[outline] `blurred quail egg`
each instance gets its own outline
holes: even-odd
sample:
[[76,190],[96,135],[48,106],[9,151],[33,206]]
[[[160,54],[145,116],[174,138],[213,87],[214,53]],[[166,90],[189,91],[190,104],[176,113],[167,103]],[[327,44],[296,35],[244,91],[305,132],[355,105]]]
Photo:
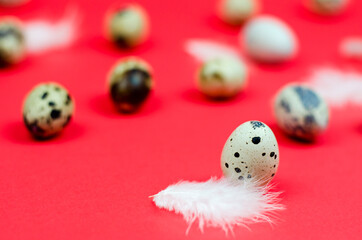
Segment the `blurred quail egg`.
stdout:
[[106,17],[106,35],[118,46],[122,48],[127,48],[136,46],[144,42],[148,36],[149,32],[149,22],[147,14],[145,10],[141,6],[134,4],[129,4],[114,10],[109,11]]
[[5,66],[18,63],[22,60],[25,54],[25,40],[22,27],[20,21],[13,17],[5,17],[0,19],[0,65]]
[[281,20],[273,16],[267,15],[262,15],[253,18],[247,22],[244,29],[240,35],[242,44],[247,54],[254,59],[258,61],[271,63],[275,63],[287,61],[295,57],[298,51],[298,42],[295,34],[289,26]]
[[8,7],[12,7],[19,6],[23,4],[24,4],[30,0],[0,0],[0,6]]
[[40,84],[30,91],[25,100],[23,108],[23,119],[27,128],[34,137],[39,138],[46,138],[51,137],[59,133],[66,126],[67,126],[73,115],[74,105],[73,101],[67,90],[62,86],[56,83],[43,83],[45,84]]
[[235,59],[229,58],[217,58],[205,62],[201,67],[199,71],[197,80],[198,88],[201,92],[210,97],[215,98],[226,98],[231,97],[243,90],[246,84],[247,80],[247,73],[246,66],[240,61]]
[[259,11],[260,5],[258,0],[220,0],[219,2],[217,11],[220,18],[225,22],[232,25],[240,25],[253,16]]
[[324,15],[334,15],[339,13],[346,9],[350,1],[348,0],[305,0],[305,5],[312,11],[319,14]]
[[300,139],[309,141],[313,140],[327,128],[329,116],[329,110],[327,104],[323,98],[312,89],[304,85],[296,84],[290,84],[281,89],[276,96],[274,104],[274,111],[277,122],[280,128],[287,134]]
[[117,109],[121,112],[129,113],[138,110],[143,103],[145,102],[151,92],[153,83],[151,67],[144,61],[138,58],[132,57],[122,59],[116,63],[113,67],[110,72],[108,81],[109,93],[112,100]]

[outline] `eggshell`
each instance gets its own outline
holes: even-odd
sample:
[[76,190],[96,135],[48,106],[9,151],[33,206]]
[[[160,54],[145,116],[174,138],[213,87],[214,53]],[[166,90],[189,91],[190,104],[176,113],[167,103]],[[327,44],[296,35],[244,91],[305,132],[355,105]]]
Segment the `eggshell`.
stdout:
[[335,15],[340,13],[344,10],[345,10],[348,5],[350,1],[348,0],[305,0],[305,4],[307,8],[314,12],[318,14],[325,15]]
[[6,16],[0,18],[0,66],[3,67],[13,64],[19,63],[23,59],[25,55],[25,39],[24,32],[22,24],[18,18]]
[[217,12],[220,19],[229,24],[234,25],[239,25],[243,23],[258,12],[259,12],[260,6],[259,0],[220,0],[218,6]]
[[36,86],[29,92],[25,99],[23,107],[23,119],[26,126],[29,131],[35,138],[44,139],[54,136],[61,132],[69,123],[72,117],[74,110],[74,102],[67,89],[57,83],[50,82],[48,83],[43,83]]
[[265,124],[259,121],[249,121],[242,124],[234,130],[227,140],[224,146],[221,157],[221,167],[225,177],[240,181],[246,181],[250,180],[262,184],[267,184],[274,176],[278,168],[279,162],[279,150],[277,141],[271,129]]
[[0,0],[0,6],[9,7],[14,7],[19,6],[28,2],[30,0]]
[[316,92],[307,86],[299,84],[290,84],[281,89],[277,94],[274,103],[274,111],[277,122],[280,128],[287,134],[300,139],[309,141],[313,140],[327,128],[329,117],[329,111],[326,101]]
[[150,65],[141,59],[136,57],[128,57],[120,60],[112,67],[108,75],[108,82],[109,94],[113,103],[118,110],[123,113],[129,113],[137,111],[144,103],[148,98],[152,90],[153,83],[152,70]]
[[258,61],[265,62],[275,63],[287,61],[295,57],[298,51],[298,41],[296,36],[292,29],[288,25],[278,18],[268,15],[262,15],[249,20],[241,34],[241,42],[244,47],[244,49],[249,56]]
[[149,35],[150,29],[149,18],[147,13],[145,9],[141,6],[137,4],[124,4],[116,8],[112,8],[107,12],[105,20],[105,34],[107,38],[113,42],[118,46],[122,48],[131,48],[137,46],[146,41]]
[[208,61],[203,64],[200,69],[198,73],[197,82],[198,88],[201,92],[210,97],[215,98],[226,98],[234,96],[244,89],[247,81],[247,70],[245,64],[236,59],[222,58],[217,58]]

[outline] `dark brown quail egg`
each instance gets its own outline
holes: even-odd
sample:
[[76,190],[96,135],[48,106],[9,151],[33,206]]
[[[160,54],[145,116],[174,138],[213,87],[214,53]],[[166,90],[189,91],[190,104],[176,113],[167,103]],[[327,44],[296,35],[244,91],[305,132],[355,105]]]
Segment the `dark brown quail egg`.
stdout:
[[137,58],[131,57],[132,58],[121,59],[111,70],[109,77],[109,90],[110,96],[114,104],[119,111],[124,112],[133,112],[137,110],[144,103],[148,97],[151,91],[153,82],[152,78],[151,69],[149,65],[142,60]]

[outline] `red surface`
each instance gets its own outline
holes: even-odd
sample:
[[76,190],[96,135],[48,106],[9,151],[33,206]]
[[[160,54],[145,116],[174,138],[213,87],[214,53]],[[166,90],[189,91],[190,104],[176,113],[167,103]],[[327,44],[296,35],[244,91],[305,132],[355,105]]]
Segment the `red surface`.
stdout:
[[[220,176],[219,158],[224,143],[232,130],[244,121],[255,119],[265,122],[274,130],[280,145],[281,161],[279,170],[274,180],[278,190],[284,191],[283,202],[288,209],[280,213],[276,225],[256,224],[250,226],[251,231],[245,228],[235,228],[235,239],[362,239],[361,222],[362,119],[361,108],[351,106],[332,110],[329,130],[314,144],[303,144],[286,138],[276,127],[270,107],[271,98],[279,88],[287,82],[301,80],[316,66],[329,65],[362,70],[362,64],[343,61],[338,54],[338,44],[345,35],[362,35],[362,2],[355,0],[343,15],[324,19],[305,11],[299,1],[264,0],[263,12],[277,15],[288,22],[296,31],[301,43],[301,53],[295,61],[281,66],[255,66],[246,92],[228,102],[209,102],[194,89],[194,76],[198,63],[183,51],[184,40],[192,38],[211,39],[238,46],[237,36],[239,29],[226,26],[214,17],[214,1],[169,1],[165,0],[139,1],[149,12],[152,26],[150,41],[132,51],[122,52],[111,46],[101,37],[103,16],[112,1],[100,1],[78,0],[71,3],[81,11],[83,19],[79,40],[71,48],[28,57],[22,64],[0,71],[0,103],[1,107],[0,128],[0,240],[17,239],[88,239],[222,239],[226,236],[221,229],[207,228],[203,234],[194,226],[185,238],[186,225],[182,217],[156,208],[148,197],[180,179],[191,180],[205,180],[212,176]],[[22,123],[21,108],[23,97],[36,84],[44,81],[55,81],[67,86],[76,101],[76,114],[73,121],[62,135],[50,141],[40,142],[32,140]],[[105,79],[107,72],[117,59],[129,55],[136,55],[145,59],[153,66],[155,74],[155,91],[141,112],[133,115],[120,115],[115,112],[106,94]],[[59,19],[66,7],[67,1],[34,0],[24,6],[14,9],[1,9],[1,14],[14,14],[25,20],[43,17],[52,20]]]

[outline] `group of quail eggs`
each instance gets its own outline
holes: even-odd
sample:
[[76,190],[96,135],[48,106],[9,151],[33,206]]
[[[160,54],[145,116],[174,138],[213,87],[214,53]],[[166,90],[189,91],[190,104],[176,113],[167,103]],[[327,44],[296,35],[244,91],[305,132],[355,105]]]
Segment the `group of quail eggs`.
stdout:
[[[220,0],[218,7],[218,16],[225,22],[232,25],[243,26],[239,37],[240,43],[246,55],[257,62],[276,64],[292,60],[298,54],[299,48],[298,38],[291,28],[284,22],[280,19],[272,15],[259,14],[261,7],[260,1],[254,0]],[[306,141],[313,141],[327,128],[329,116],[329,112],[328,107],[325,101],[319,94],[309,87],[303,84],[295,83],[284,86],[276,95],[274,99],[274,114],[278,125],[289,136]],[[233,97],[246,88],[248,77],[248,70],[247,65],[240,60],[233,57],[219,57],[204,62],[200,68],[197,80],[199,90],[208,97],[215,99],[225,99]],[[322,14],[336,14],[344,9],[346,5],[346,1],[313,0],[306,3],[309,9]]]
[[[23,106],[23,119],[26,127],[34,138],[39,139],[47,139],[58,135],[69,122],[71,120],[74,110],[74,102],[72,97],[66,88],[59,83],[51,82],[37,84],[26,96]],[[151,66],[141,59],[136,57],[128,57],[118,61],[110,70],[107,81],[108,83],[109,95],[117,110],[123,113],[129,113],[137,111],[149,96],[153,85],[152,72]],[[106,15],[105,19],[105,34],[107,38],[117,46],[121,48],[131,48],[140,44],[145,41],[149,33],[149,23],[147,15],[143,8],[135,4],[128,4],[116,8],[112,8]],[[22,23],[14,17],[2,17],[0,20],[0,63],[1,67],[7,67],[18,63],[26,56],[26,39]],[[0,0],[0,5],[12,6],[26,2],[16,2]]]
[[[269,15],[258,15],[261,8],[260,0],[219,0],[217,13],[220,19],[229,24],[243,26],[240,36],[240,42],[245,53],[255,61],[275,64],[291,60],[298,54],[298,40],[292,29],[280,19]],[[221,158],[221,167],[225,176],[235,180],[257,179],[261,185],[267,184],[274,176],[277,170],[279,162],[279,151],[277,141],[271,129],[264,123],[255,120],[246,122],[235,129],[225,143]],[[274,98],[274,111],[277,124],[289,136],[303,140],[312,141],[326,129],[328,124],[329,112],[326,102],[312,89],[307,86],[299,84],[289,84],[281,89]],[[26,96],[23,107],[23,117],[26,127],[35,138],[44,139],[56,136],[71,120],[75,107],[73,99],[66,88],[57,83],[40,83]],[[108,83],[109,95],[117,110],[124,113],[129,113],[137,111],[149,96],[153,85],[152,70],[149,64],[138,58],[130,56],[119,61],[112,67],[108,75]],[[229,57],[212,59],[204,62],[197,72],[197,87],[203,94],[212,99],[220,99],[227,100],[235,96],[246,88],[248,77],[248,68],[241,60]],[[149,34],[149,20],[146,12],[140,5],[128,4],[111,10],[106,14],[105,29],[106,37],[120,48],[132,48],[144,42]],[[0,23],[0,65],[5,66],[15,64],[22,60],[25,55],[25,39],[21,23],[14,18],[1,18]],[[314,12],[326,15],[336,14],[344,9],[348,0],[308,0],[305,5]],[[0,5],[11,5],[11,0],[0,0]],[[19,3],[26,1],[13,1]]]

